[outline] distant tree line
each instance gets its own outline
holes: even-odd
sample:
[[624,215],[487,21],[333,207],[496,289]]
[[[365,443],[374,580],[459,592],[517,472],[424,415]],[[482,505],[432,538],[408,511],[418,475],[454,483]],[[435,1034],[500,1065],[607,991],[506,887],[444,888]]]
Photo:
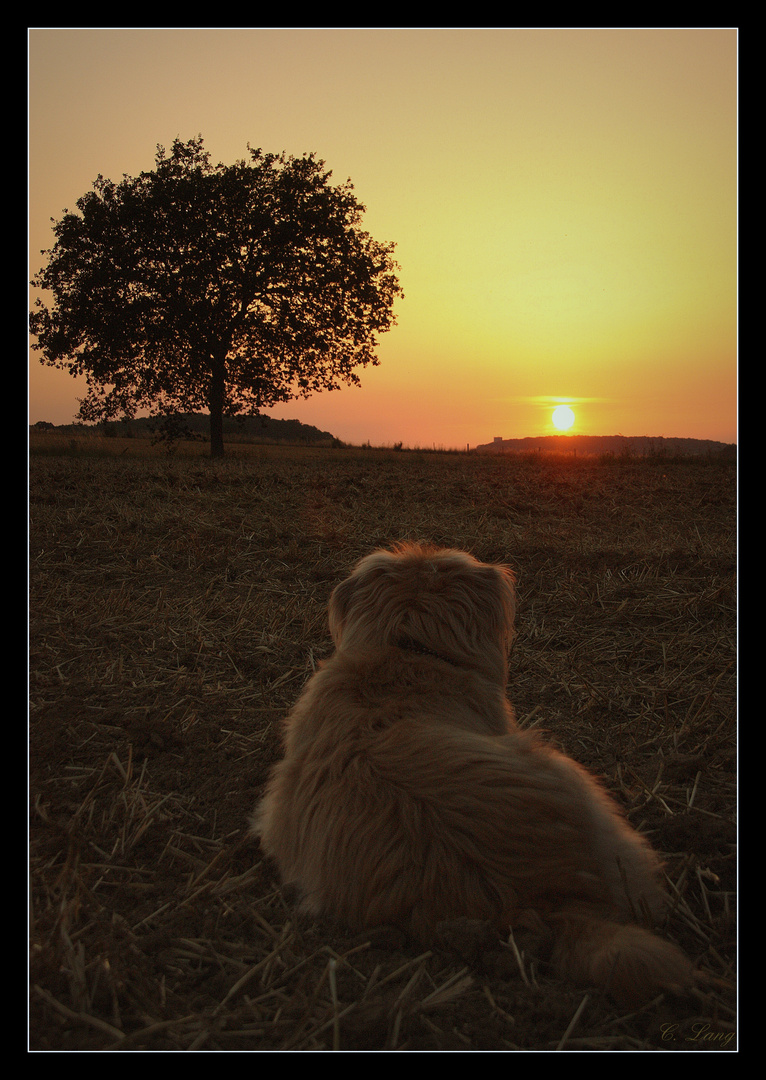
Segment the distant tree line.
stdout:
[[[105,421],[97,425],[84,425],[80,423],[57,427],[46,421],[38,421],[30,430],[38,431],[77,430],[103,434],[109,437],[126,437],[147,438],[163,435],[181,440],[205,438],[209,436],[209,419],[205,414],[181,413],[163,417],[149,417],[110,421]],[[303,423],[295,419],[277,419],[264,415],[254,416],[235,416],[223,418],[223,433],[228,436],[239,435],[258,440],[280,442],[336,445],[340,442],[331,433]]]
[[654,456],[692,456],[710,454],[736,454],[736,445],[709,440],[685,438],[639,436],[635,437],[620,436],[553,435],[541,437],[530,437],[518,439],[500,439],[476,447],[477,452],[488,453],[523,453],[546,452],[589,455],[606,455],[643,457]]

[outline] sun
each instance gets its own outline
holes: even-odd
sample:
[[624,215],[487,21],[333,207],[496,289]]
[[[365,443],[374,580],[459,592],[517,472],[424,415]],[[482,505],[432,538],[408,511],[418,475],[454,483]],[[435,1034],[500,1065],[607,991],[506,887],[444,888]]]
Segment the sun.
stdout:
[[575,415],[571,408],[565,405],[561,405],[553,410],[552,417],[552,421],[555,427],[561,431],[565,431],[571,428],[575,421]]

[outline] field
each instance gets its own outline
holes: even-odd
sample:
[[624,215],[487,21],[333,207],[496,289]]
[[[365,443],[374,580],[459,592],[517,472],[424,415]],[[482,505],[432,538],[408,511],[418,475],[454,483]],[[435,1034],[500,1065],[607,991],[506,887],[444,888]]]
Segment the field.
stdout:
[[[736,468],[732,462],[513,457],[342,449],[235,447],[224,461],[210,462],[197,447],[168,454],[133,440],[75,441],[58,449],[50,436],[34,436],[30,454],[30,1048],[34,1050],[254,1051],[717,1050],[736,1049]],[[543,729],[548,739],[603,778],[637,828],[663,853],[673,906],[662,932],[683,947],[704,974],[700,988],[686,1000],[665,996],[628,1015],[594,990],[562,984],[522,942],[502,942],[472,926],[423,953],[389,929],[352,937],[342,927],[299,920],[245,828],[271,764],[280,756],[280,721],[330,647],[325,618],[327,596],[358,556],[404,538],[431,540],[511,565],[518,576],[518,635],[512,655],[509,694],[523,726]]]

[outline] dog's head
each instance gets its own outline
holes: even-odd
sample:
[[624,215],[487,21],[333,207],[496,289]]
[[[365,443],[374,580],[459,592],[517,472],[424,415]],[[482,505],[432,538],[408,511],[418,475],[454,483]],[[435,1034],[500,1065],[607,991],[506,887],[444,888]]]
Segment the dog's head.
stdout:
[[337,649],[370,651],[387,646],[401,646],[434,653],[453,662],[502,672],[503,680],[507,674],[507,655],[513,636],[515,612],[514,574],[506,567],[482,563],[464,552],[403,543],[391,551],[379,550],[360,560],[350,577],[337,586],[331,597],[329,608],[330,629]]

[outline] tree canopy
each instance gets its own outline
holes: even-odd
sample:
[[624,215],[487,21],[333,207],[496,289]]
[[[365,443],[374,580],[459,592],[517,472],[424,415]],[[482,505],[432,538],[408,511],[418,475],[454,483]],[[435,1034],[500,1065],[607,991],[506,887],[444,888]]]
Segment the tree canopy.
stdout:
[[360,225],[365,208],[356,198],[350,181],[333,186],[323,161],[311,154],[296,158],[248,147],[249,160],[213,165],[200,136],[187,142],[175,140],[169,153],[158,145],[154,170],[115,183],[99,175],[90,191],[52,227],[57,241],[31,285],[53,294],[52,305],[38,297],[29,324],[42,363],[87,377],[87,394],[80,402],[79,419],[96,420],[133,417],[141,407],[160,413],[209,411],[212,455],[223,454],[222,416],[255,412],[292,398],[359,382],[357,368],[376,364],[377,336],[394,326],[393,304],[401,293],[392,243],[378,243]]

